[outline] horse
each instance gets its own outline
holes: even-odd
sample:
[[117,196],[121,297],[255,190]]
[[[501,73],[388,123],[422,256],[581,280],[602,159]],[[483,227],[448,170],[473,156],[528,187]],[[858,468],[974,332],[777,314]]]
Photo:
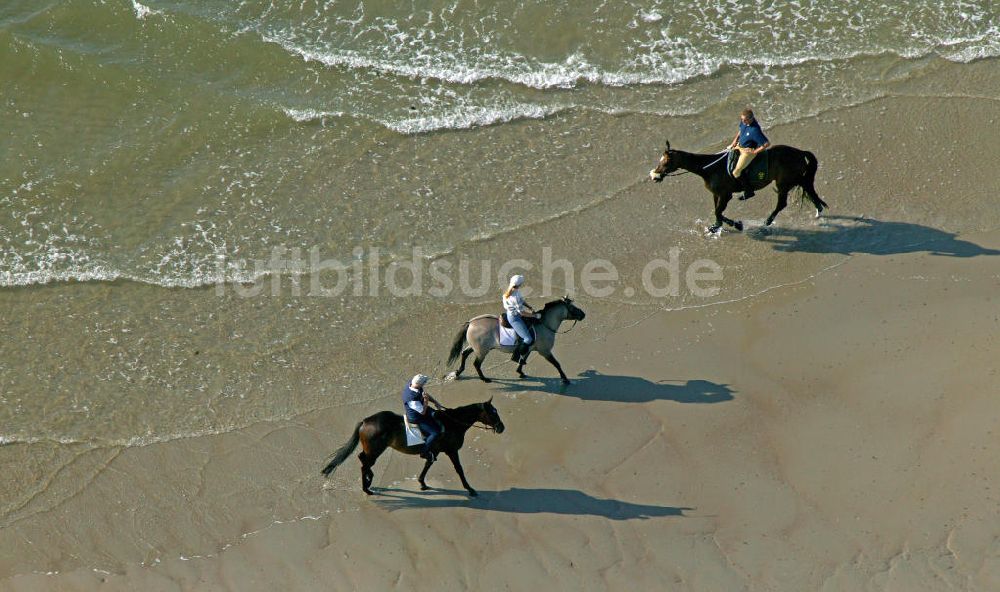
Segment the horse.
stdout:
[[[366,418],[357,424],[351,437],[332,457],[321,473],[327,477],[351,454],[360,442],[363,450],[358,455],[361,465],[362,490],[372,496],[371,486],[374,476],[372,468],[380,455],[389,447],[408,455],[418,455],[423,451],[424,443],[408,447],[402,415],[388,411],[382,411]],[[427,459],[419,477],[421,490],[429,489],[425,482],[425,477],[433,463],[437,452],[443,452],[448,456],[469,495],[474,497],[478,494],[469,484],[462,468],[458,452],[463,445],[466,432],[474,425],[481,423],[499,435],[506,429],[490,397],[488,401],[435,412],[435,417],[445,429],[434,442],[431,459]]]
[[[488,351],[498,348],[505,352],[512,352],[513,346],[500,346],[498,329],[499,319],[493,315],[481,315],[466,322],[455,337],[446,365],[451,366],[461,354],[461,365],[455,373],[456,378],[460,377],[465,368],[467,358],[475,351],[474,366],[481,380],[487,383],[492,381],[483,374],[481,367]],[[581,321],[587,316],[569,297],[547,303],[541,312],[541,318],[534,326],[536,338],[518,365],[517,374],[524,379],[523,367],[531,351],[536,351],[557,369],[564,384],[570,384],[569,380],[552,352],[559,326],[565,320]],[[467,342],[470,346],[462,349]]]
[[[742,189],[742,184],[727,171],[726,158],[715,154],[695,154],[672,149],[668,140],[666,148],[656,167],[650,171],[649,176],[655,182],[661,182],[664,177],[679,169],[696,174],[703,179],[706,187],[713,195],[716,221],[708,230],[716,234],[724,222],[739,231],[743,231],[743,222],[729,219],[723,214],[734,192]],[[778,213],[786,207],[788,194],[797,185],[815,206],[817,219],[828,206],[818,195],[814,187],[815,176],[818,168],[818,161],[813,153],[784,145],[776,145],[765,151],[769,159],[767,175],[762,179],[752,179],[753,190],[757,190],[775,182],[778,195],[776,207],[767,219],[766,225],[771,225]]]

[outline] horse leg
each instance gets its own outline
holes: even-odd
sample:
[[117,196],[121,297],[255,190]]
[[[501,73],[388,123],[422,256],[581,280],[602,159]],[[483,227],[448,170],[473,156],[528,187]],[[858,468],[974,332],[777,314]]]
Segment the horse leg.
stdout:
[[374,474],[371,467],[373,466],[377,456],[373,457],[363,451],[358,454],[358,458],[361,463],[361,476],[362,488],[365,493],[369,495],[373,494],[370,487],[374,477]]
[[460,365],[455,374],[456,378],[460,377],[465,369],[467,359],[473,351],[473,347],[467,347],[462,353],[461,361]]
[[731,194],[715,194],[715,209],[716,223],[708,229],[710,232],[715,233],[720,229],[723,223],[730,225],[739,231],[743,231],[743,226],[742,221],[736,221],[724,216],[724,212],[732,196]]
[[524,371],[523,373],[523,368],[526,363],[527,359],[530,354],[530,350],[522,356],[520,361],[516,370],[520,378],[526,378]]
[[421,490],[426,490],[430,489],[425,482],[425,477],[434,461],[429,459],[425,461],[425,464],[419,476],[418,481],[420,485]]
[[462,484],[467,490],[470,496],[474,497],[478,495],[468,482],[462,468],[457,450],[453,450],[446,453],[452,462],[455,469],[460,479]]
[[815,218],[819,218],[824,210],[828,205],[820,198],[811,181],[807,181],[801,185],[806,194],[810,199],[816,210]]
[[560,375],[563,384],[566,385],[570,384],[570,381],[562,369],[560,364],[551,352],[545,353],[539,352],[542,356],[556,368]]
[[765,225],[770,226],[779,212],[783,210],[787,205],[788,189],[781,186],[779,189],[777,202],[774,210],[767,219]]
[[478,354],[472,363],[479,376],[481,380],[488,383],[492,381],[484,375],[482,371],[481,367],[483,360]]

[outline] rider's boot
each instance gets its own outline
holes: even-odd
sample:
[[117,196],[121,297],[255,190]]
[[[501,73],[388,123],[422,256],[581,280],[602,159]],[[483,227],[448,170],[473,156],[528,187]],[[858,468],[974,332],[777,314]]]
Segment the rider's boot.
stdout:
[[522,354],[523,344],[522,337],[518,336],[515,342],[511,357],[511,360],[515,362],[520,362]]

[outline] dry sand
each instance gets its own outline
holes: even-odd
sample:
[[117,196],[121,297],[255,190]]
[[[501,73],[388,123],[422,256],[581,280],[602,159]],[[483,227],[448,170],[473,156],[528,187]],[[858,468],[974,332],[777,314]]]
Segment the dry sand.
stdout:
[[[493,397],[508,428],[502,435],[474,431],[462,452],[468,478],[481,495],[469,500],[447,462],[434,465],[428,480],[435,490],[421,493],[414,480],[420,461],[389,452],[375,468],[380,495],[368,499],[359,489],[357,465],[352,458],[325,483],[317,474],[323,457],[344,441],[357,419],[380,408],[395,408],[395,396],[373,405],[338,407],[229,434],[129,449],[90,460],[108,469],[57,506],[25,516],[2,547],[0,590],[338,590],[585,589],[904,591],[1000,589],[1000,462],[997,375],[1000,327],[1000,231],[985,230],[960,236],[941,231],[919,239],[902,234],[873,252],[851,252],[814,277],[727,304],[676,311],[614,310],[611,304],[590,303],[589,318],[618,315],[617,329],[603,337],[582,329],[563,337],[556,352],[575,383],[563,389],[544,360],[533,359],[527,370],[538,377],[513,381],[511,367],[491,357],[489,372],[500,380],[488,386],[472,378],[438,385],[431,391],[454,406]],[[852,126],[866,126],[887,109],[946,116],[957,104],[943,99],[884,100],[837,115]],[[53,574],[31,573],[46,564],[88,554],[100,539],[99,555],[127,565],[111,574],[84,567]],[[160,515],[155,499],[133,500],[136,474],[153,482],[139,489],[190,499],[190,513]],[[783,133],[809,135],[824,153],[849,153],[850,139],[825,137],[805,123]],[[155,557],[125,534],[120,547],[109,544],[114,530],[145,533],[178,557]],[[995,169],[986,168],[949,198],[982,199],[968,187],[1000,187]],[[240,500],[244,483],[272,480],[296,481],[294,505],[279,485]],[[793,249],[800,236],[782,231],[780,217],[775,232],[756,238],[786,245],[789,258],[814,256]],[[170,474],[171,460],[204,459],[194,482]],[[878,132],[915,145],[920,141],[893,119],[880,119]],[[837,211],[839,187],[822,192],[843,224],[878,224],[852,218],[867,212]],[[864,189],[875,196],[908,179],[870,174]],[[986,161],[982,145],[955,149],[947,157],[957,163]],[[148,508],[141,516],[109,512],[114,503]],[[879,149],[868,145],[845,169],[859,167]],[[912,193],[941,191],[934,187],[907,186]],[[982,100],[974,109],[995,109],[996,101]],[[287,509],[316,507],[309,516]],[[720,240],[751,240],[728,234]]]

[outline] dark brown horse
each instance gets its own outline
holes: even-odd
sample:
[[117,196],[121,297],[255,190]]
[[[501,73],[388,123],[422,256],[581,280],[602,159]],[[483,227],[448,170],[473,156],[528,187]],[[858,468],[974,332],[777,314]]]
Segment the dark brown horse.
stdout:
[[[334,454],[332,460],[320,471],[327,477],[351,454],[360,442],[363,450],[358,455],[361,465],[362,490],[371,496],[371,486],[374,475],[372,468],[379,456],[390,447],[405,454],[418,455],[423,451],[423,444],[408,447],[402,416],[389,411],[382,411],[371,416],[358,423],[351,438]],[[467,482],[457,451],[463,446],[466,430],[479,423],[499,434],[505,429],[491,398],[489,401],[438,411],[435,416],[445,429],[434,442],[433,453],[442,452],[449,457],[463,485],[468,491],[470,496],[477,496],[476,492]],[[427,460],[419,477],[419,482],[422,490],[429,489],[425,482],[425,477],[434,460]]]
[[[666,148],[657,165],[649,174],[652,181],[659,182],[678,169],[694,173],[703,179],[706,187],[714,196],[715,224],[708,229],[712,232],[718,232],[723,222],[742,232],[743,222],[729,219],[723,214],[734,193],[742,189],[742,184],[727,171],[726,158],[717,154],[696,154],[671,149],[667,140]],[[778,213],[786,207],[788,194],[794,187],[800,187],[816,208],[817,218],[828,205],[819,197],[814,187],[815,176],[818,168],[818,161],[813,153],[784,145],[770,147],[766,152],[769,159],[767,175],[762,179],[752,179],[753,190],[758,190],[775,181],[778,194],[776,207],[767,219],[766,225],[772,224]]]

